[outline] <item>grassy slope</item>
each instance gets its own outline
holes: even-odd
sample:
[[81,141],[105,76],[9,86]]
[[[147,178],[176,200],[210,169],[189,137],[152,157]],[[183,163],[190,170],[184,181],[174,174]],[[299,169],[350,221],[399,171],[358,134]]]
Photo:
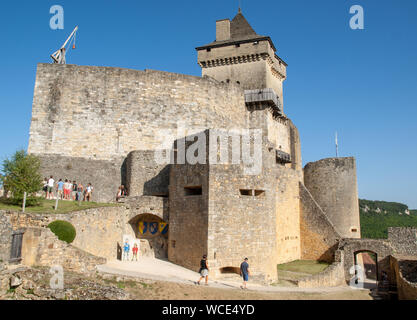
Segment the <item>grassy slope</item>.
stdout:
[[330,264],[322,262],[307,260],[297,260],[295,261],[278,265],[277,268],[278,270],[309,274],[316,274],[321,272],[326,269],[329,265]]
[[[41,205],[33,207],[27,207],[24,212],[31,213],[53,213],[57,214],[68,213],[76,211],[79,211],[92,208],[102,207],[117,206],[117,204],[108,204],[88,202],[82,202],[79,207],[78,202],[70,201],[59,201],[58,210],[54,211],[55,204],[55,200],[49,200],[41,199]],[[0,201],[0,210],[22,211],[22,208],[18,206],[8,204],[1,200]]]

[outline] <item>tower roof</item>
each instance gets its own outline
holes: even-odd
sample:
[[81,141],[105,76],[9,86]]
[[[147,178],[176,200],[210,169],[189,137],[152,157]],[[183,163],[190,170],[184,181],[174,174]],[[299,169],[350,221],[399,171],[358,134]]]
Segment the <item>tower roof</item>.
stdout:
[[231,22],[230,28],[231,30],[231,39],[235,39],[238,40],[244,38],[256,36],[258,36],[254,30],[240,11],[239,12]]
[[256,41],[260,41],[265,40],[269,41],[274,51],[277,51],[270,37],[257,34],[243,15],[239,8],[239,11],[230,23],[230,39],[221,41],[215,41],[201,47],[195,49],[200,50],[211,48],[225,46],[242,43]]

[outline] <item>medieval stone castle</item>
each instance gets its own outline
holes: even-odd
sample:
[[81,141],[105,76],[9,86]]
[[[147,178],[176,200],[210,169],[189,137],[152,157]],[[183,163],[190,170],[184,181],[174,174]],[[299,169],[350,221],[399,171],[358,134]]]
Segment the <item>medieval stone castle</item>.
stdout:
[[[203,254],[207,254],[214,275],[238,267],[243,257],[249,257],[253,273],[263,279],[276,280],[276,265],[299,259],[333,260],[340,238],[360,238],[360,227],[355,159],[351,158],[331,158],[308,164],[302,169],[300,140],[297,128],[284,112],[283,86],[287,73],[287,64],[278,56],[272,38],[258,35],[240,12],[234,18],[217,21],[216,41],[197,48],[198,62],[202,69],[202,77],[148,70],[142,71],[117,68],[52,64],[38,64],[28,153],[41,157],[43,174],[91,182],[95,188],[94,201],[113,202],[119,185],[125,184],[129,192],[128,202],[130,210],[126,223],[130,228],[120,227],[116,235],[102,234],[108,239],[116,239],[113,244],[103,240],[107,247],[96,251],[106,258],[117,258],[116,244],[127,232],[148,242],[170,261],[195,270]],[[207,146],[216,139],[217,130],[262,129],[261,170],[256,174],[246,174],[244,163],[186,163],[160,164],[155,161],[155,153],[161,146],[160,133],[167,129],[178,133],[179,124],[187,129],[169,141],[175,159],[180,141],[191,141],[196,134],[205,133]],[[141,222],[161,222],[169,223],[168,233],[146,234],[138,230]],[[100,217],[104,226],[109,224],[105,217]]]

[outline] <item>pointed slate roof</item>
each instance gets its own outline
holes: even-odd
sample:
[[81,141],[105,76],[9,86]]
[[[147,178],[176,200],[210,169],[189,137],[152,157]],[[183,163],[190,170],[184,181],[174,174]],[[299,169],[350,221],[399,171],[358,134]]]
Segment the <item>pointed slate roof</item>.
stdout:
[[230,27],[230,31],[231,35],[230,39],[222,41],[215,41],[204,46],[196,48],[198,50],[208,49],[209,48],[225,46],[254,41],[268,40],[275,52],[276,49],[270,37],[266,36],[258,35],[254,30],[246,19],[243,15],[240,9],[238,13],[231,22]]
[[231,39],[236,39],[236,40],[249,37],[258,36],[241,12],[239,10],[239,12],[231,22]]

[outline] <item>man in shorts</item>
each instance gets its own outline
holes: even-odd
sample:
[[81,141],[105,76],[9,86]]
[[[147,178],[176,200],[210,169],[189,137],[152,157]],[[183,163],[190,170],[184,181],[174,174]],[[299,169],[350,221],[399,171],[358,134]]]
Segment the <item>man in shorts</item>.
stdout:
[[209,270],[208,266],[207,257],[206,255],[203,255],[203,259],[200,262],[200,267],[199,271],[200,275],[200,279],[194,284],[200,285],[200,281],[205,278],[205,284],[207,287],[208,283],[208,276]]
[[64,190],[64,183],[61,178],[57,184],[57,196],[61,199],[59,200],[63,200]]
[[52,175],[51,174],[49,181],[48,179],[47,190],[47,199],[53,199],[53,191],[55,180],[54,180]]
[[240,269],[240,273],[243,278],[243,286],[241,286],[241,289],[247,289],[247,283],[249,279],[250,273],[249,269],[248,258],[245,258],[243,262],[241,264]]

